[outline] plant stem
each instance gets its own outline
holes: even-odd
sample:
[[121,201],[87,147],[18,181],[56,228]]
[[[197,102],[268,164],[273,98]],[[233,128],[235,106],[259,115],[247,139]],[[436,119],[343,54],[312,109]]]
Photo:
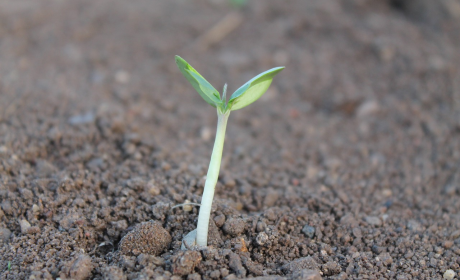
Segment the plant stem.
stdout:
[[196,240],[196,244],[200,247],[207,247],[207,240],[209,221],[214,194],[216,184],[218,179],[225,137],[225,133],[230,110],[222,114],[219,109],[217,110],[218,118],[216,136],[210,162],[202,198],[198,219]]

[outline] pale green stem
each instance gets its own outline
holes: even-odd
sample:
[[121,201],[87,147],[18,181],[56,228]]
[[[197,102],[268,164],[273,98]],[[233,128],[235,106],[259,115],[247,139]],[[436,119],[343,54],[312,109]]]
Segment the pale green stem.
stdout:
[[207,239],[210,215],[214,194],[216,184],[218,179],[220,168],[223,148],[224,144],[226,127],[230,111],[222,113],[217,109],[218,116],[217,131],[208,171],[200,207],[197,227],[196,242],[199,247],[207,247]]

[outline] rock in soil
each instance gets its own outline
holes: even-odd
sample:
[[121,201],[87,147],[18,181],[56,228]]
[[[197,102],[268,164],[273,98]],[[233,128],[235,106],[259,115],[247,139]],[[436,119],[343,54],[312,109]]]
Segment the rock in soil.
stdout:
[[149,221],[137,225],[134,229],[124,236],[120,242],[119,247],[122,254],[129,255],[138,255],[142,253],[153,255],[158,255],[164,251],[170,244],[172,239],[168,231],[163,228],[159,222]]
[[264,232],[261,232],[257,235],[256,240],[256,244],[260,246],[263,246],[269,239],[268,235]]
[[30,223],[26,220],[22,219],[24,220],[20,220],[19,223],[21,228],[21,232],[24,234],[27,234],[30,227],[31,227]]
[[455,277],[456,273],[453,270],[449,269],[443,274],[443,279],[450,280],[451,280]]
[[307,237],[311,239],[314,237],[315,233],[315,228],[311,226],[307,225],[305,225],[302,230],[302,231],[305,235]]

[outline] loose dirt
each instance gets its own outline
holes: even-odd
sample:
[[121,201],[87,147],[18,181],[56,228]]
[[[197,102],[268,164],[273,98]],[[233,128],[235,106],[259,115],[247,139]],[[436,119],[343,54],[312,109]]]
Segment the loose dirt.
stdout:
[[[0,1],[0,279],[271,279],[443,279],[458,279],[460,270],[460,1],[360,0],[332,1],[250,1],[238,10],[222,0],[108,1]],[[282,65],[286,67],[263,98],[248,108],[231,113],[210,225],[209,248],[196,251],[180,251],[182,237],[196,227],[198,206],[171,208],[186,201],[200,203],[215,130],[216,114],[182,77],[174,63],[174,54],[183,56],[218,89],[227,81],[230,92],[263,70]]]

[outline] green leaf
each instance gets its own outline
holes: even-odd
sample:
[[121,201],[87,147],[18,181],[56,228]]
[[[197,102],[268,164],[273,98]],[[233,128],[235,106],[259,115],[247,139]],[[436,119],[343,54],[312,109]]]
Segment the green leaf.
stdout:
[[175,58],[176,63],[180,71],[191,84],[193,87],[207,103],[215,107],[223,103],[222,102],[219,96],[219,92],[207,81],[188,63],[183,59],[179,56],[176,55]]
[[229,108],[233,111],[240,109],[252,103],[261,97],[266,91],[269,87],[275,75],[281,71],[286,67],[277,67],[266,71],[258,75],[247,82],[232,94],[229,101]]

